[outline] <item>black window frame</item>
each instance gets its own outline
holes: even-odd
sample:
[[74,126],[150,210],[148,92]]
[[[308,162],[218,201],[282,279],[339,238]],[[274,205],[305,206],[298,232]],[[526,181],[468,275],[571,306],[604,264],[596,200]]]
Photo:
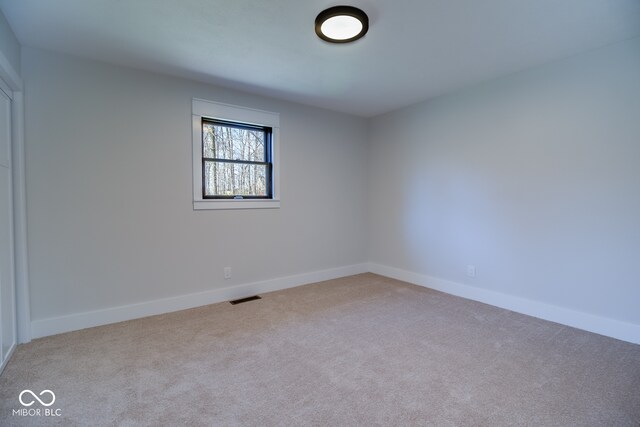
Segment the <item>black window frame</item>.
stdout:
[[[200,129],[201,137],[201,155],[202,161],[201,165],[202,185],[202,198],[206,200],[217,199],[237,200],[258,199],[266,200],[273,199],[273,128],[268,126],[264,126],[240,122],[202,117]],[[205,157],[204,150],[204,127],[205,123],[241,129],[254,130],[259,130],[264,133],[265,149],[264,148],[265,158],[263,162]],[[206,162],[232,163],[239,164],[266,165],[266,186],[267,194],[263,196],[251,195],[207,195],[205,181],[205,166]]]

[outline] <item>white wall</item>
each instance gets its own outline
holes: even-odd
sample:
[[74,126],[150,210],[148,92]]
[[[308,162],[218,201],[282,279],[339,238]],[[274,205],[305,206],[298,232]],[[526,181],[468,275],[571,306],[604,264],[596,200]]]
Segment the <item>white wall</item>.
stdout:
[[[73,58],[24,47],[22,68],[26,91],[26,140],[28,235],[31,289],[32,318],[41,325],[51,318],[204,291],[366,262],[366,155],[367,124],[366,120],[197,83]],[[198,211],[192,210],[191,101],[195,97],[281,113],[281,209],[271,210]],[[232,266],[233,279],[223,280],[223,266]]]
[[18,76],[21,71],[20,66],[20,45],[4,15],[0,9],[0,52],[6,59]]
[[[640,331],[640,53],[640,38],[493,81],[373,119],[371,125],[369,172],[369,258],[380,272],[386,266],[437,282],[447,280],[452,289],[461,284],[469,295],[477,288],[552,306],[637,325],[633,331]],[[475,279],[465,276],[467,263],[478,267]]]

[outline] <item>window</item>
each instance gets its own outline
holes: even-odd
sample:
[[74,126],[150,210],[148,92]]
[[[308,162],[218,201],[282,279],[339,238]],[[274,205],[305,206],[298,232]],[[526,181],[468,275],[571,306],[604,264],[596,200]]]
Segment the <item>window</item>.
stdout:
[[272,198],[272,175],[271,146],[272,128],[260,126],[202,118],[202,125],[202,154],[203,198],[232,198],[236,199],[251,198],[261,198],[268,199]]
[[279,115],[275,113],[201,100],[193,99],[193,143],[194,209],[222,209],[279,208],[279,181],[278,156]]

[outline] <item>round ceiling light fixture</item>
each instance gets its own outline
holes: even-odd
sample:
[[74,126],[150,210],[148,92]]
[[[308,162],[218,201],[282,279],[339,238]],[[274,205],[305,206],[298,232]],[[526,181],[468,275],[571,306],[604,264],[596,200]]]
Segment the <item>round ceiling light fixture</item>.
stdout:
[[368,17],[365,12],[357,8],[350,6],[336,6],[327,9],[318,14],[315,21],[315,33],[322,39],[328,42],[335,43],[348,43],[359,39],[367,33],[369,25]]

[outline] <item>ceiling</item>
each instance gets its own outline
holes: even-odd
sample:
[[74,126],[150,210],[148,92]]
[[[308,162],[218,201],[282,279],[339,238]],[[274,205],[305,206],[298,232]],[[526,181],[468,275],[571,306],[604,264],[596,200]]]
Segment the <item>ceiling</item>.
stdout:
[[[366,117],[377,115],[466,86],[628,38],[640,36],[640,0],[355,0],[349,1],[297,0],[0,0],[0,6],[21,44],[188,78]],[[363,9],[370,17],[370,32],[362,39],[350,45],[334,45],[322,41],[314,34],[314,18],[327,7],[346,3]]]

